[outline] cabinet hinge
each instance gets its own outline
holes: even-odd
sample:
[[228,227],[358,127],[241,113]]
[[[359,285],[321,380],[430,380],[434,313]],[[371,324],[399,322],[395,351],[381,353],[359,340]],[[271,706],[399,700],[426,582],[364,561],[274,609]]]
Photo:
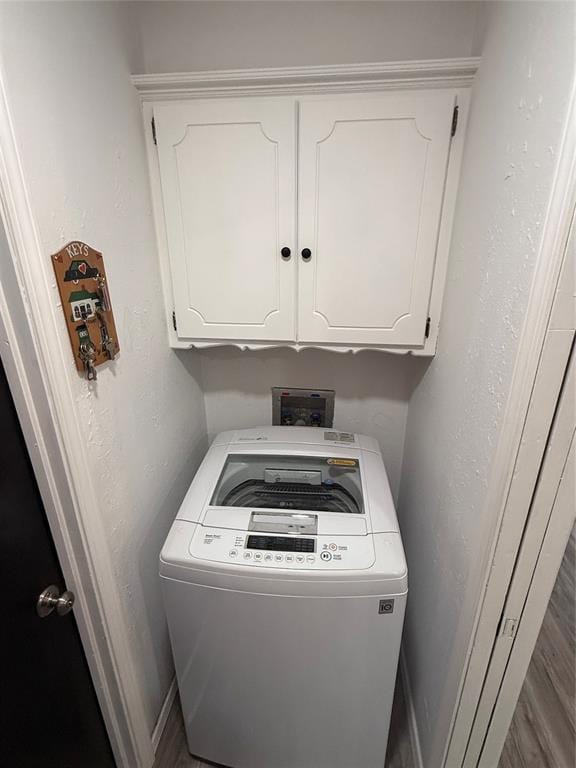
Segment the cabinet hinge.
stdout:
[[174,330],[175,331],[177,331],[177,328],[176,315],[174,310],[172,313],[172,322]]
[[453,113],[451,128],[451,137],[454,137],[455,134],[457,129],[458,121],[459,108],[457,104],[454,108]]
[[430,333],[431,319],[429,316],[426,321],[425,330],[425,338],[428,338]]
[[518,619],[503,616],[501,622],[499,630],[499,636],[511,639],[515,637],[518,624]]
[[152,117],[151,124],[152,136],[154,144],[157,145],[156,128],[155,123],[155,119],[156,118]]

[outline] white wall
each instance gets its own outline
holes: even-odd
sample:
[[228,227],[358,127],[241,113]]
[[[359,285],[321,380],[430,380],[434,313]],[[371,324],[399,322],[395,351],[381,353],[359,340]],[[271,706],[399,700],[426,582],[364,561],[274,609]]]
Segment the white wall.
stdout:
[[279,386],[336,389],[334,425],[344,430],[369,434],[378,440],[382,449],[393,493],[396,497],[399,485],[408,401],[416,383],[428,365],[427,360],[368,351],[352,355],[313,350],[294,351],[286,350],[247,352],[222,348],[201,353],[202,378],[204,387],[208,432],[211,437],[225,429],[271,424],[272,411],[271,386]]
[[[50,255],[71,239],[82,239],[104,253],[121,350],[118,360],[99,369],[97,385],[91,386],[77,373],[70,353],[67,370],[74,395],[69,407],[83,427],[91,481],[98,497],[102,524],[106,530],[149,726],[152,730],[173,671],[157,576],[157,559],[163,540],[205,445],[206,430],[197,356],[172,352],[167,346],[139,104],[128,77],[135,64],[127,58],[139,49],[122,3],[1,3],[0,8],[0,49],[8,97],[32,206],[48,268]],[[60,333],[67,344],[65,327],[56,288],[37,275],[59,320]]]
[[145,72],[166,72],[270,66],[307,65],[432,58],[463,57],[478,54],[478,41],[475,35],[476,15],[483,4],[475,2],[435,2],[427,0],[423,2],[174,2],[142,2],[135,10],[142,26],[142,53]]
[[440,767],[479,596],[479,582],[496,510],[485,508],[486,493],[506,403],[553,179],[574,69],[574,6],[560,2],[491,3],[482,65],[475,85],[449,264],[449,273],[437,354],[410,401],[400,497],[400,520],[408,557],[410,590],[405,629],[405,644],[425,768]]

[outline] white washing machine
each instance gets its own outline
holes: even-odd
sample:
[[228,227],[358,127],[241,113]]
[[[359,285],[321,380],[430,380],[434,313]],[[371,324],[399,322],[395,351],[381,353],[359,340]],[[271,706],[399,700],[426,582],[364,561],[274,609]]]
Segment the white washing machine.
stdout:
[[186,496],[161,553],[160,572],[189,748],[195,756],[234,768],[383,768],[384,764],[407,592],[407,569],[394,506],[380,450],[372,438],[316,428],[268,427],[220,434],[212,444]]

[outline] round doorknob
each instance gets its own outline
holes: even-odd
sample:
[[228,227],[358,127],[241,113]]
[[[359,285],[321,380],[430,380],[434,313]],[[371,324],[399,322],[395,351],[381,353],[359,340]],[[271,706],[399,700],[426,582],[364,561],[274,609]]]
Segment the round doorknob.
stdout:
[[281,255],[284,260],[289,260],[291,256],[291,249],[288,247],[283,247],[281,250]]
[[310,261],[311,257],[312,254],[310,249],[308,248],[304,248],[301,252],[302,259],[305,261]]
[[39,596],[36,607],[38,615],[43,618],[49,615],[55,608],[59,616],[65,615],[73,608],[75,597],[72,592],[67,590],[60,594],[60,590],[54,585],[49,585]]

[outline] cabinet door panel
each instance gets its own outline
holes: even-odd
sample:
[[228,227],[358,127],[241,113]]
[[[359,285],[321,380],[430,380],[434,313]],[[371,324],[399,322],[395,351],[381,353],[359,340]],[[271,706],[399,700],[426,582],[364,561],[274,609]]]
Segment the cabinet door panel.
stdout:
[[307,342],[416,346],[423,345],[441,212],[449,148],[454,95],[446,91],[302,100],[300,113],[299,248],[311,248],[312,260],[299,262],[299,340]]
[[285,262],[279,253],[284,245],[294,249],[295,209],[295,103],[289,100],[248,99],[199,101],[156,105],[154,111],[167,236],[179,338],[201,339],[294,340],[295,328],[295,258]]

